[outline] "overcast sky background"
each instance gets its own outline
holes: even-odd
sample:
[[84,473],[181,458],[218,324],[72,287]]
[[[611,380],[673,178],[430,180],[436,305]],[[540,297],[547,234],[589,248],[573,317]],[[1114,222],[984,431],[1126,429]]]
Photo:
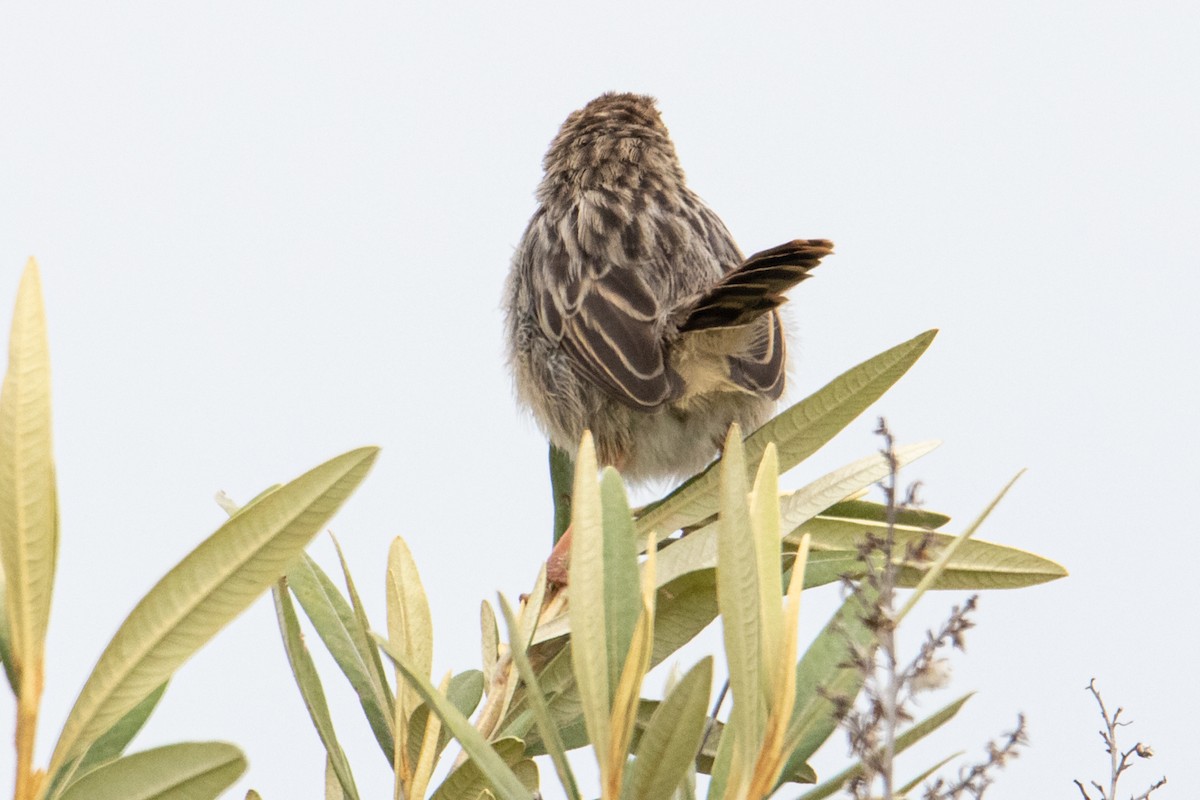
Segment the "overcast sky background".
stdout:
[[[438,633],[434,673],[478,667],[478,601],[527,590],[548,547],[550,514],[541,435],[514,406],[502,355],[500,297],[511,254],[530,215],[543,152],[566,114],[607,89],[655,94],[692,185],[722,217],[747,253],[796,237],[831,237],[838,248],[790,303],[795,374],[787,399],[798,400],[851,366],[932,326],[942,331],[925,358],[878,405],[784,481],[791,488],[875,450],[874,416],[884,413],[903,443],[937,437],[946,443],[906,474],[924,481],[926,505],[967,522],[1020,467],[1030,469],[979,535],[1061,561],[1072,577],[1026,591],[986,593],[949,693],[980,692],[902,771],[911,775],[951,751],[980,749],[1026,711],[1033,741],[988,797],[1075,797],[1071,779],[1107,776],[1089,678],[1136,723],[1123,736],[1152,743],[1158,755],[1128,777],[1128,793],[1167,773],[1163,799],[1200,795],[1195,768],[1197,499],[1200,177],[1200,12],[1194,2],[640,3],[402,3],[4,4],[0,21],[0,306],[9,307],[27,256],[40,259],[49,317],[62,534],[39,757],[43,766],[78,689],[121,619],[162,574],[224,520],[212,497],[221,488],[240,501],[356,445],[382,445],[377,467],[334,522],[373,618],[383,625],[383,566],[390,538],[403,534],[422,569]],[[321,797],[322,753],[286,665],[270,603],[264,598],[183,668],[134,749],[186,739],[225,739],[242,745],[252,765],[230,798],[254,786],[268,799]],[[390,777],[356,705],[329,668],[325,682],[364,797],[390,797]],[[802,636],[824,624],[837,592],[807,593]],[[933,624],[961,594],[929,597],[919,624]],[[845,757],[841,736],[816,764],[828,776]],[[11,786],[12,756],[1,755],[0,786]],[[0,720],[10,726],[14,703],[3,696]],[[327,541],[312,550],[332,570]],[[718,643],[711,635],[684,665]]]

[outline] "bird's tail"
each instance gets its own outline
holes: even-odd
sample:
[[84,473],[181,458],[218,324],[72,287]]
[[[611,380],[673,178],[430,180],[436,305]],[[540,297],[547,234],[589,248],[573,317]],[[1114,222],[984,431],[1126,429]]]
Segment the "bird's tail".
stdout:
[[714,286],[680,311],[681,321],[678,330],[682,332],[744,325],[786,302],[783,293],[807,277],[809,272],[819,264],[821,259],[832,252],[832,241],[818,239],[796,240],[752,255],[739,266],[727,274]]

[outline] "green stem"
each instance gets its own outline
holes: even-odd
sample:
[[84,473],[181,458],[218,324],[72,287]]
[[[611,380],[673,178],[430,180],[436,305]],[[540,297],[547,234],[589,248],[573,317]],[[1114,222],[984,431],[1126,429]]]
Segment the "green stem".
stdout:
[[548,457],[554,510],[553,535],[553,543],[556,545],[571,523],[571,498],[574,476],[574,463],[567,452],[550,444]]

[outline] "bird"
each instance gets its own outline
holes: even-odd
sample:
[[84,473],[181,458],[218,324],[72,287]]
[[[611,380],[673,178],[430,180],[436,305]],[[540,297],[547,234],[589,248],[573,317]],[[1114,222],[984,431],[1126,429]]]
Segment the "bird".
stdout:
[[799,239],[744,257],[722,220],[690,189],[654,97],[609,91],[568,115],[545,155],[536,208],[513,255],[504,297],[507,353],[518,402],[529,410],[552,444],[574,457],[584,430],[591,430],[599,464],[614,466],[628,482],[687,477],[705,467],[717,455],[732,422],[751,432],[767,420],[785,388],[787,357],[780,308],[786,291],[805,279],[834,246],[826,239]]

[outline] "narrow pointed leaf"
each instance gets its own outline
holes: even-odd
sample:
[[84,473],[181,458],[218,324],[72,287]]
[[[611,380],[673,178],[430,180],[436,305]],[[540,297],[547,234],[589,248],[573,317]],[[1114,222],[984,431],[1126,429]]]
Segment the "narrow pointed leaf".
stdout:
[[807,649],[795,669],[796,698],[786,738],[792,745],[792,751],[784,767],[782,780],[789,780],[788,776],[807,772],[815,776],[807,766],[807,761],[835,732],[839,721],[835,714],[834,698],[842,698],[848,703],[858,696],[863,680],[863,674],[849,663],[850,648],[865,649],[874,645],[874,635],[863,622],[864,608],[861,600],[855,595],[847,598]]
[[610,740],[607,745],[610,774],[602,776],[605,783],[604,797],[619,797],[631,743],[636,725],[641,688],[648,666],[653,637],[653,608],[647,604],[638,620],[614,697],[610,719]]
[[974,534],[1020,477],[1024,470],[1015,475],[975,520],[940,552],[936,560],[921,578],[917,585],[895,617],[895,623],[898,624],[916,604],[926,591],[933,587],[958,552]]
[[19,690],[19,682],[14,665],[10,630],[7,609],[7,591],[5,577],[5,571],[0,561],[0,663],[2,663],[6,678],[15,697]]
[[190,656],[280,577],[364,478],[378,451],[374,448],[364,448],[341,455],[308,472],[232,518],[172,569],[130,613],[100,658],[69,715],[51,761],[50,774],[78,755],[174,672]]
[[389,721],[394,717],[394,697],[389,693],[388,679],[378,650],[371,634],[371,627],[351,574],[344,554],[336,537],[331,532],[330,537],[337,553],[345,585],[357,625],[352,630],[356,644],[371,669],[372,681],[381,687]]
[[502,595],[499,600],[508,631],[511,653],[519,674],[526,687],[526,695],[547,752],[551,759],[563,789],[570,800],[580,800],[581,796],[575,777],[568,762],[558,726],[552,717],[525,648],[525,644],[520,638],[520,629],[510,604]]
[[[421,732],[415,756],[410,759],[414,767],[411,780],[403,796],[418,798],[425,797],[426,793],[438,755],[441,750],[440,742],[442,738],[443,727],[438,716],[426,714],[426,721]],[[447,695],[452,675],[448,672],[437,688],[440,693]],[[417,737],[411,735],[410,726],[410,745]],[[397,784],[397,788],[403,788],[403,784]]]
[[[477,670],[467,670],[452,677],[448,687],[444,694],[454,707],[466,717],[470,717],[478,705],[482,696],[484,683],[482,673]],[[416,763],[424,739],[429,717],[429,710],[427,704],[421,703],[410,717],[408,725],[408,743],[410,763]],[[442,727],[438,740],[436,753],[440,754],[450,739],[450,732]]]
[[327,756],[325,763],[324,778],[326,800],[346,800],[346,797],[338,778],[331,759]]
[[725,445],[720,484],[721,503],[718,530],[717,594],[722,623],[723,638],[733,702],[725,737],[733,737],[732,776],[739,777],[750,773],[765,724],[766,714],[762,662],[764,632],[760,606],[760,576],[748,501],[748,489],[742,444],[735,424],[730,429]]
[[298,619],[285,582],[273,588],[273,597],[286,652],[294,677],[312,721],[340,784],[348,797],[357,800],[358,792],[345,754],[338,742],[319,676],[304,643]]
[[58,515],[51,435],[50,362],[40,278],[36,262],[30,259],[22,275],[11,328],[8,365],[0,396],[0,556],[5,576],[5,609],[12,654],[6,658],[19,682],[19,715],[34,714],[42,691],[44,642],[49,618],[58,542]]
[[[570,652],[589,737],[597,747],[597,758],[604,759],[604,746],[609,740],[609,715],[612,692],[616,682],[609,677],[608,610],[604,605],[607,598],[604,523],[600,488],[595,480],[596,468],[594,448],[590,433],[585,433],[576,459],[575,482],[572,503],[572,530],[569,572],[572,602],[570,609],[571,628],[575,631]],[[602,773],[606,766],[601,760]]]
[[[497,751],[500,742],[490,743],[473,727],[468,719],[444,696],[436,689],[425,675],[392,643],[381,639],[377,639],[384,651],[397,667],[407,682],[442,721],[481,773],[496,791],[498,800],[528,800],[528,793],[518,777]],[[519,743],[523,753],[523,743]]]
[[774,444],[768,444],[757,473],[749,505],[752,535],[743,546],[753,546],[757,564],[758,602],[762,640],[761,657],[763,666],[768,669],[779,661],[780,635],[783,628],[780,513],[777,458]]
[[394,745],[387,704],[384,698],[387,688],[376,681],[373,667],[357,643],[355,632],[359,625],[354,610],[327,575],[311,557],[305,554],[288,572],[288,584],[324,644],[356,693],[364,713],[379,745],[390,762]]
[[189,800],[207,800],[217,797],[240,777],[247,765],[243,754],[233,745],[217,742],[204,742],[169,745],[126,756],[99,767],[82,776],[68,787],[61,800],[162,800],[166,798],[179,798]]
[[[904,374],[929,346],[937,332],[931,329],[852,368],[809,397],[781,413],[746,439],[745,457],[748,464],[758,464],[767,442],[774,442],[778,449],[781,475],[815,452],[873,403]],[[706,518],[717,511],[718,466],[714,464],[681,486],[665,498],[643,510],[637,522],[638,535],[644,536],[654,530],[663,535]]]
[[[834,471],[781,499],[781,530],[785,532],[792,531],[835,503],[883,479],[891,469],[887,461],[881,454],[875,454]],[[903,467],[931,452],[941,444],[937,441],[927,441],[894,448],[894,456],[898,467]]]
[[[478,800],[485,797],[496,798],[489,790],[490,784],[475,762],[468,760],[456,766],[434,793],[430,800]],[[513,770],[514,777],[521,781],[521,776],[516,775],[515,766],[524,760],[524,745],[518,738],[504,738],[491,743],[500,760]]]
[[[967,694],[936,712],[897,736],[895,744],[895,752],[899,754],[939,728],[956,715],[972,694]],[[847,781],[863,772],[862,763],[857,763],[800,796],[797,800],[822,800],[840,791]]]
[[927,779],[944,766],[955,759],[963,755],[965,751],[959,751],[946,757],[920,773],[902,786],[899,791],[899,796],[904,797],[917,788],[919,784]]
[[601,498],[603,521],[603,557],[602,561],[608,672],[609,692],[614,692],[621,677],[642,607],[639,588],[640,579],[632,520],[622,481],[614,469],[606,468],[601,477]]
[[80,762],[79,769],[80,773],[100,764],[110,761],[120,756],[131,741],[142,728],[164,694],[168,684],[164,682],[124,716],[92,745]]
[[[1018,588],[1042,583],[1063,577],[1068,573],[1062,566],[1041,556],[1008,546],[971,538],[964,542],[951,556],[933,584],[935,589],[989,589]],[[820,515],[799,526],[788,538],[792,540],[802,533],[812,536],[813,545],[832,559],[840,552],[842,556],[840,572],[830,569],[835,579],[841,572],[856,577],[862,574],[863,565],[857,559],[857,549],[868,533],[880,536],[886,535],[887,524],[874,521],[830,518]],[[897,554],[902,554],[909,544],[916,544],[927,537],[933,553],[943,553],[956,537],[945,533],[932,533],[924,529],[898,525],[894,528]],[[902,569],[898,577],[900,586],[915,586],[928,572],[931,563],[925,562]]]
[[712,657],[706,657],[693,667],[657,707],[640,738],[631,769],[629,798],[666,798],[681,785],[688,770],[692,766],[703,735],[712,681]]
[[[428,676],[432,670],[433,648],[432,618],[426,594],[410,550],[402,538],[396,536],[389,550],[387,574],[387,610],[389,638],[400,652],[404,653],[410,664]],[[397,694],[397,710],[407,718],[420,702],[415,689],[398,681]]]
[[485,681],[489,686],[495,678],[499,657],[499,633],[495,613],[488,601],[484,600],[481,603],[480,615],[481,635],[481,660]]
[[764,672],[768,674],[771,682],[768,704],[769,711],[766,729],[751,783],[750,796],[769,796],[776,781],[781,775],[794,748],[794,738],[787,735],[796,703],[796,686],[794,672],[797,656],[799,615],[810,540],[806,537],[801,540],[793,565],[785,598],[786,606],[782,624],[783,630],[778,634],[782,640],[774,659],[764,662]]
[[[880,522],[887,522],[887,505],[860,499],[851,499],[837,503],[821,512],[821,516],[857,520],[866,520]],[[903,508],[896,510],[896,524],[936,530],[949,522],[951,518],[947,515],[922,509]]]
[[[887,461],[880,455],[874,455],[855,462],[826,475],[798,490],[783,496],[780,501],[781,531],[793,531],[834,503],[882,479],[888,472]],[[672,543],[658,554],[658,582],[662,586],[689,572],[716,567],[717,561],[717,523],[705,526]],[[898,463],[903,466],[930,452],[938,446],[938,442],[925,442],[896,448],[895,453]]]

